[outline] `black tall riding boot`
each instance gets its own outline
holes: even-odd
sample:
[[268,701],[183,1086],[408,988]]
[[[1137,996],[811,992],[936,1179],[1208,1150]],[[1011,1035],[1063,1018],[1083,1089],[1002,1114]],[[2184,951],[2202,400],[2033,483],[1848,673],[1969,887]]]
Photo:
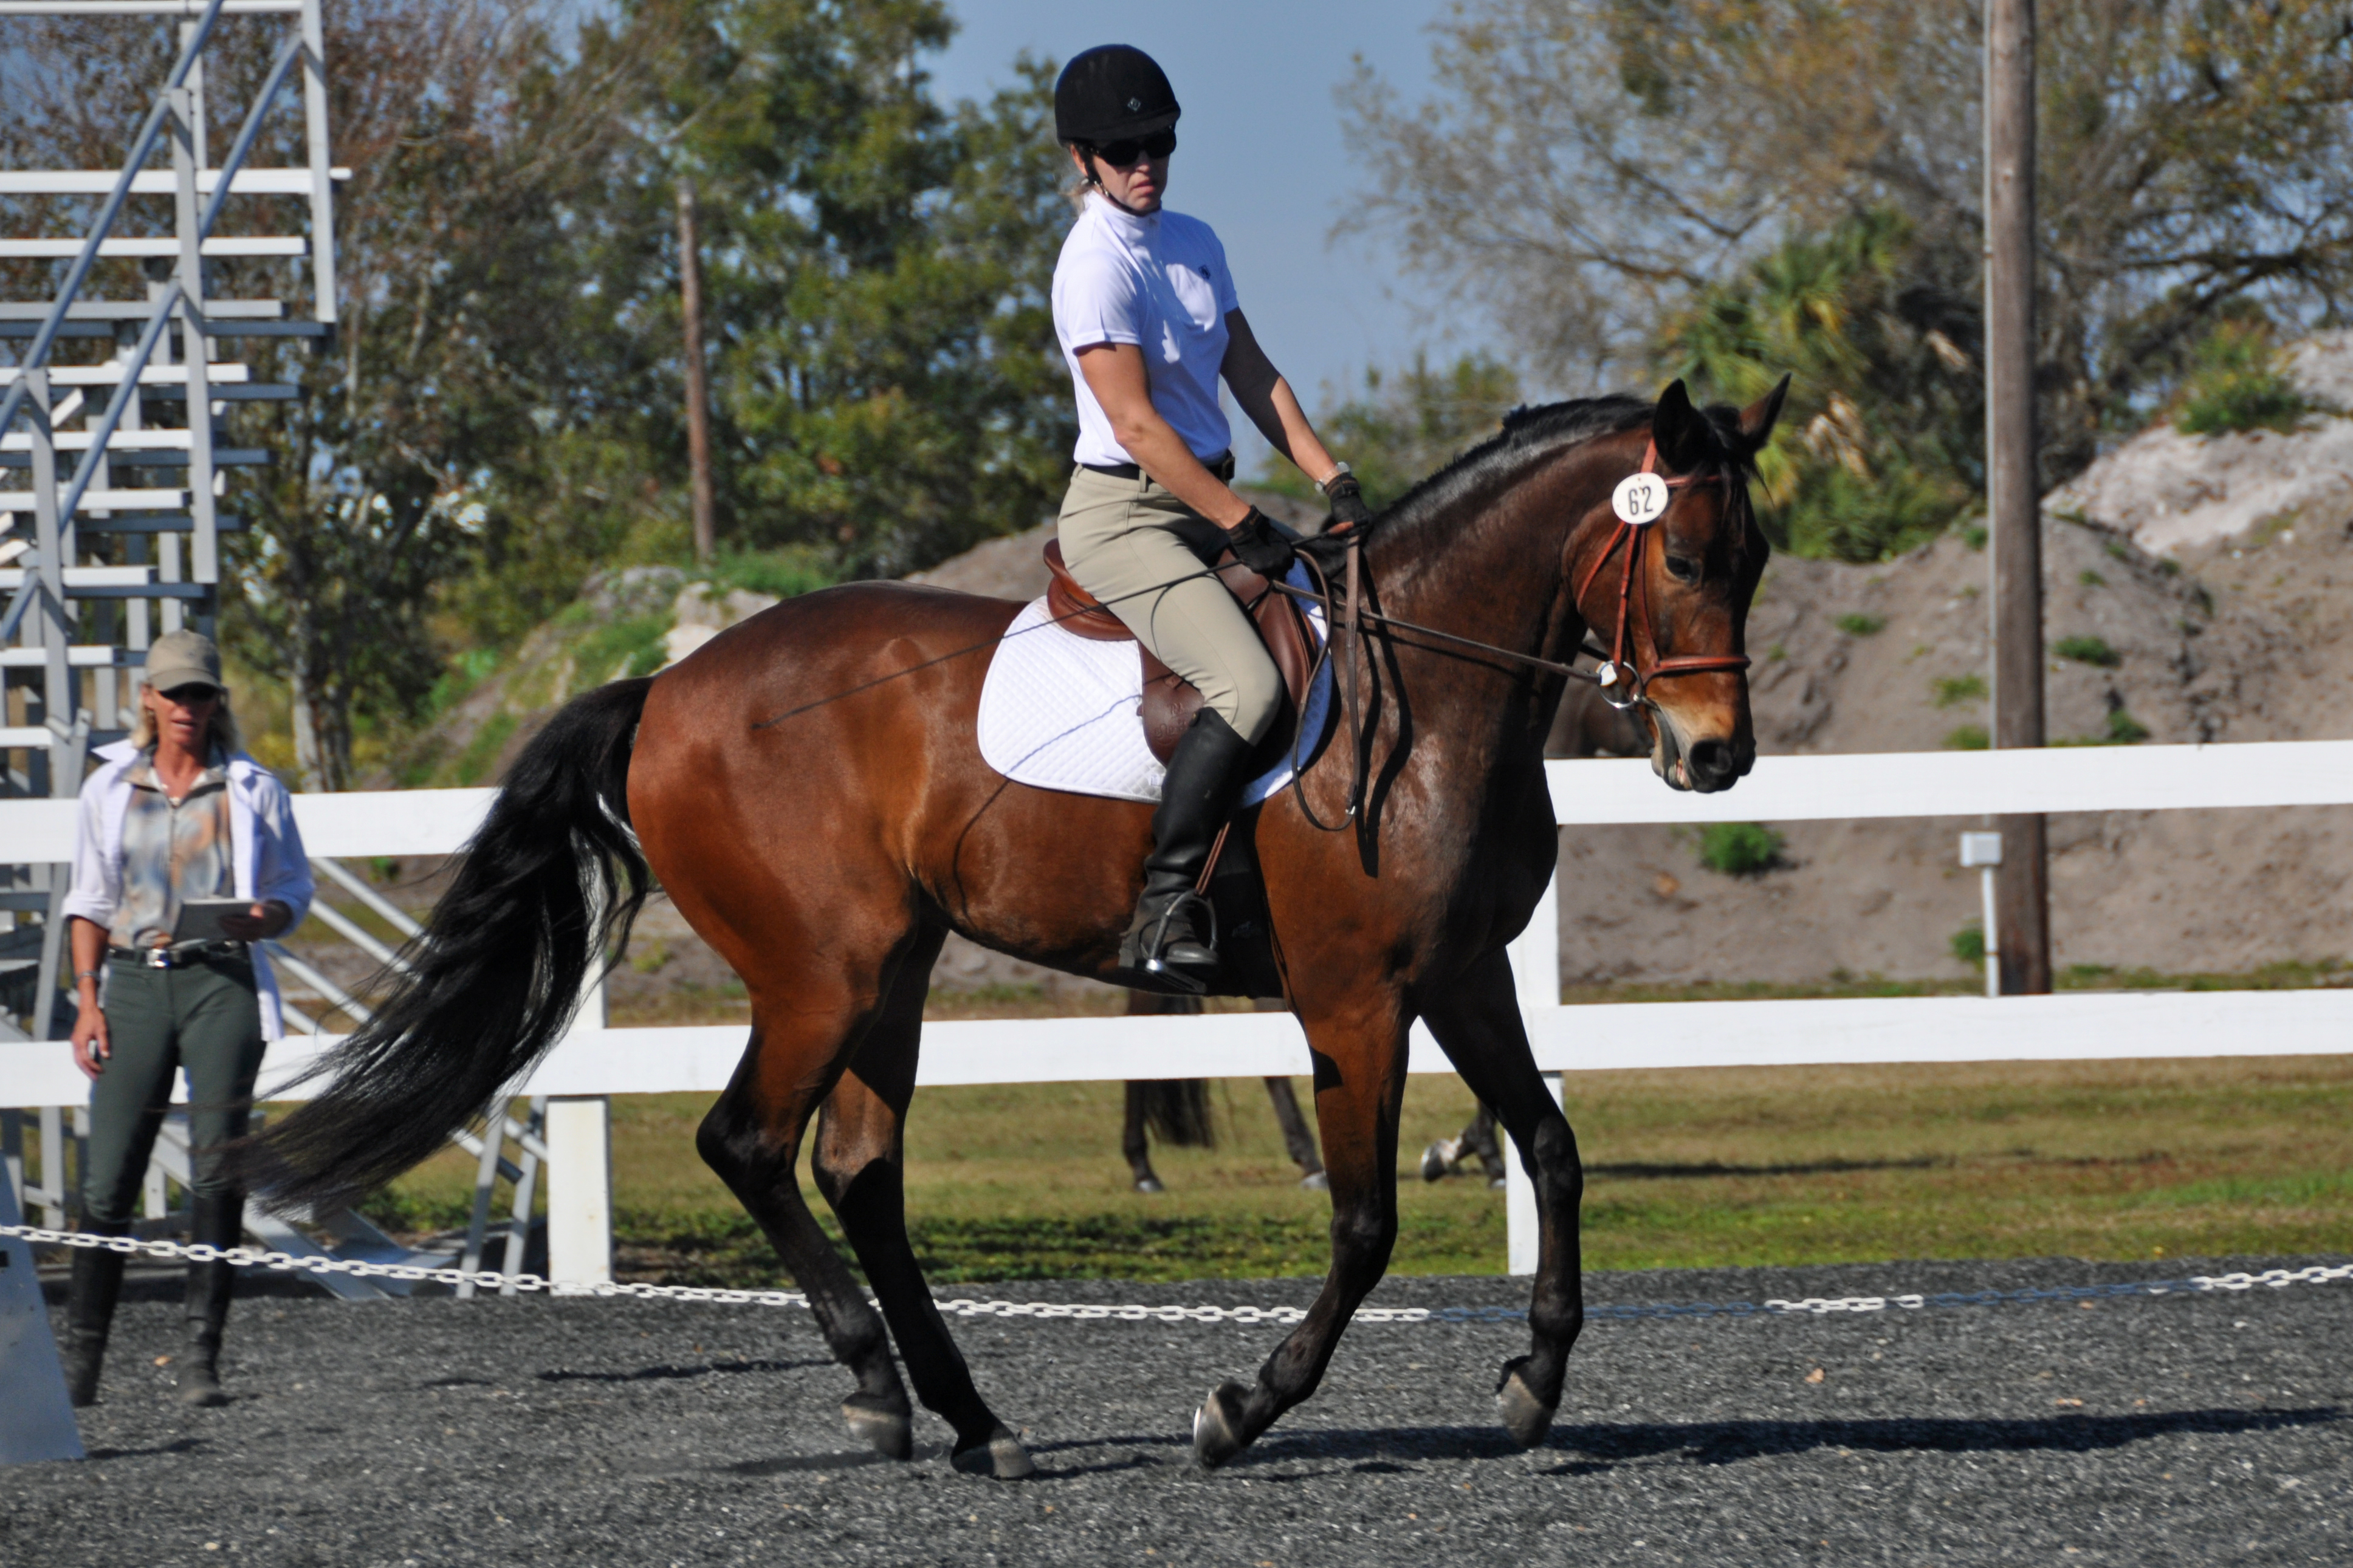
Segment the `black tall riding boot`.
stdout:
[[1246,783],[1250,746],[1220,715],[1205,706],[1179,742],[1167,765],[1163,797],[1153,817],[1154,848],[1146,861],[1145,888],[1121,948],[1117,981],[1147,989],[1202,993],[1216,975],[1219,962],[1214,947],[1214,921],[1205,900],[1194,892],[1217,837],[1231,815]]
[[[218,1260],[189,1263],[185,1302],[186,1339],[179,1381],[179,1397],[185,1404],[216,1407],[229,1402],[217,1379],[217,1360],[235,1280],[235,1265]],[[214,1195],[195,1194],[190,1242],[225,1249],[236,1247],[242,1237],[243,1195],[235,1192]]]
[[[70,1403],[77,1407],[94,1405],[111,1328],[128,1258],[125,1254],[100,1249],[76,1249],[72,1255],[64,1368]],[[82,1229],[94,1235],[121,1236],[130,1233],[128,1224],[110,1225],[85,1221]]]

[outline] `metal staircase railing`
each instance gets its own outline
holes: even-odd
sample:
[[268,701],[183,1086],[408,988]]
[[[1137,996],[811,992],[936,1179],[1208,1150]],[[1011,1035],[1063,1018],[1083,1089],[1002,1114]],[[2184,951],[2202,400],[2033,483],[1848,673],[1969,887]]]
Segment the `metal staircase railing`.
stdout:
[[[100,197],[93,218],[80,236],[0,234],[0,260],[68,262],[51,297],[1,302],[0,367],[0,793],[69,797],[78,792],[89,747],[118,739],[129,725],[131,680],[156,631],[214,627],[221,571],[220,535],[240,525],[219,510],[224,470],[269,461],[267,450],[227,446],[216,421],[237,402],[294,398],[295,387],[259,383],[224,348],[247,338],[330,337],[337,308],[332,167],[321,0],[0,0],[0,24],[22,18],[99,18],[177,25],[175,60],[116,170],[0,169],[0,199]],[[1,1032],[48,1038],[56,1021],[67,868],[47,865],[0,869]],[[255,18],[285,33],[225,155],[214,163],[207,143],[206,58],[227,17]],[[309,316],[291,320],[283,300],[215,299],[209,263],[224,258],[278,258],[311,268]],[[234,196],[308,196],[308,234],[216,236],[214,229]],[[287,110],[290,92],[300,96],[303,167],[247,166],[271,117]],[[127,211],[161,197],[172,201],[169,234],[118,235]],[[143,272],[144,299],[98,298],[97,280],[127,274],[126,261]]]

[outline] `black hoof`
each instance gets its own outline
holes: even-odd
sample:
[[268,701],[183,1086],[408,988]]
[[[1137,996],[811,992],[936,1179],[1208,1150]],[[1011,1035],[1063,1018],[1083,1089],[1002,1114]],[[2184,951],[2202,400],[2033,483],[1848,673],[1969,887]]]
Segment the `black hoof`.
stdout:
[[1010,1480],[1030,1478],[1036,1472],[1034,1464],[1014,1434],[1000,1424],[985,1440],[956,1449],[951,1456],[951,1465],[958,1472]]
[[913,1457],[911,1412],[892,1408],[878,1395],[859,1394],[844,1401],[841,1409],[851,1436],[863,1441],[885,1458],[905,1462]]
[[1193,1432],[1197,1461],[1206,1469],[1214,1469],[1223,1465],[1248,1446],[1249,1438],[1243,1435],[1243,1404],[1250,1391],[1242,1384],[1229,1380],[1214,1389],[1195,1415]]
[[1134,1184],[1134,1190],[1141,1194],[1160,1194],[1166,1191],[1164,1184],[1155,1177],[1146,1177],[1136,1180]]
[[1502,1421],[1512,1438],[1523,1448],[1533,1449],[1544,1442],[1553,1420],[1557,1404],[1542,1403],[1524,1382],[1523,1373],[1528,1358],[1519,1358],[1507,1365],[1496,1396]]
[[178,1393],[179,1401],[185,1405],[196,1407],[219,1407],[228,1405],[231,1397],[216,1383],[193,1383],[182,1387]]

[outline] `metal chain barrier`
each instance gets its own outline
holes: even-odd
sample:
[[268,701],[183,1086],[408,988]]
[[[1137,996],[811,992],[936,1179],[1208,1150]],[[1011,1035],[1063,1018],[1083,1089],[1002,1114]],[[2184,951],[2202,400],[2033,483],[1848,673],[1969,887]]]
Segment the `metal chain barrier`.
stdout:
[[[296,1273],[344,1275],[522,1292],[551,1291],[564,1295],[784,1307],[807,1307],[806,1293],[612,1282],[563,1287],[534,1274],[378,1264],[322,1256],[302,1257],[247,1247],[228,1248],[18,1226],[0,1226],[0,1236],[34,1243],[196,1262],[218,1261]],[[2112,1284],[1788,1300],[1588,1306],[1588,1321],[1812,1316],[2006,1304],[2235,1292],[2353,1279],[2353,1264]],[[939,1310],[949,1317],[1295,1325],[1308,1315],[1303,1308],[1024,1302],[962,1298],[937,1302]],[[1525,1310],[1501,1307],[1358,1308],[1352,1320],[1356,1324],[1503,1322],[1525,1320]]]

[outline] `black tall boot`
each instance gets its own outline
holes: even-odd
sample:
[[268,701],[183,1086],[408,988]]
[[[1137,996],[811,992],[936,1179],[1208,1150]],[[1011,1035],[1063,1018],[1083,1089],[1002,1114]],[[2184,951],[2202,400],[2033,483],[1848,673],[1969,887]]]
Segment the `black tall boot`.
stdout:
[[1154,847],[1145,863],[1145,884],[1134,917],[1122,943],[1115,980],[1145,989],[1201,994],[1216,975],[1219,962],[1214,947],[1214,921],[1206,901],[1194,892],[1218,834],[1229,819],[1248,780],[1246,771],[1251,747],[1219,714],[1205,706],[1181,739],[1167,765],[1162,799],[1153,817]]
[[[217,1380],[217,1360],[235,1280],[235,1265],[218,1260],[189,1263],[185,1302],[186,1341],[179,1383],[179,1397],[185,1404],[215,1407],[229,1403]],[[237,1247],[242,1236],[243,1195],[235,1192],[213,1195],[196,1194],[192,1197],[191,1242],[224,1249]]]
[[[95,1403],[106,1348],[128,1257],[124,1254],[102,1249],[78,1249],[73,1252],[69,1285],[67,1338],[64,1349],[64,1368],[70,1403],[79,1408]],[[85,1220],[82,1228],[88,1233],[112,1237],[129,1234],[128,1224],[103,1224]]]

